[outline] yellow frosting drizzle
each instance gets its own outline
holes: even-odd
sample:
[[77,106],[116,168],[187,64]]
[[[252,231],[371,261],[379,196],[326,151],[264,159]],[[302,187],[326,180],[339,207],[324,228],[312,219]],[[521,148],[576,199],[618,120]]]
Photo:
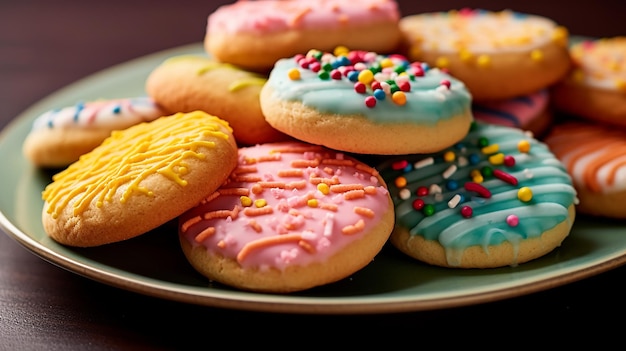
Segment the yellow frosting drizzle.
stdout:
[[232,130],[226,121],[199,111],[188,113],[179,113],[136,125],[124,130],[115,131],[99,146],[79,159],[64,170],[54,175],[50,184],[42,191],[42,198],[50,204],[47,210],[56,219],[60,211],[74,198],[73,211],[74,215],[81,213],[95,200],[97,207],[102,207],[105,202],[111,202],[118,189],[125,185],[119,200],[122,204],[135,193],[153,196],[152,190],[141,186],[141,182],[149,176],[157,173],[181,186],[186,186],[187,182],[184,177],[189,171],[186,160],[190,158],[204,159],[206,155],[199,151],[202,147],[213,148],[216,143],[206,140],[208,136],[227,139],[230,137],[220,129]]

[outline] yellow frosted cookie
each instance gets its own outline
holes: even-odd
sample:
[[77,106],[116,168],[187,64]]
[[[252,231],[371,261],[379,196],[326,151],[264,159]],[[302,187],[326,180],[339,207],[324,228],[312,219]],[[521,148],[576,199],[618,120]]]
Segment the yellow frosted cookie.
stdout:
[[259,102],[259,92],[266,81],[266,77],[258,74],[246,71],[229,64],[223,64],[205,56],[184,55],[171,58],[165,61],[151,72],[146,83],[146,89],[149,95],[170,113],[195,111],[200,110],[219,117],[229,122],[236,140],[242,145],[253,145],[259,143],[282,141],[289,139],[286,135],[278,131],[267,123],[261,110]]
[[114,132],[98,146],[62,171],[54,175],[51,182],[42,193],[43,200],[42,221],[45,232],[53,239],[62,244],[80,247],[91,247],[129,239],[147,232],[173,219],[196,204],[222,184],[237,164],[237,144],[226,121],[199,111],[162,117],[151,122],[138,124],[127,129]]
[[570,66],[567,49],[569,35],[567,30],[550,19],[544,17],[507,10],[499,11],[489,11],[477,9],[464,9],[445,12],[436,12],[405,16],[400,21],[410,59],[424,61],[433,66],[448,70],[451,74],[464,82],[472,94],[474,101],[481,101],[505,99],[532,93],[556,83],[565,76]]

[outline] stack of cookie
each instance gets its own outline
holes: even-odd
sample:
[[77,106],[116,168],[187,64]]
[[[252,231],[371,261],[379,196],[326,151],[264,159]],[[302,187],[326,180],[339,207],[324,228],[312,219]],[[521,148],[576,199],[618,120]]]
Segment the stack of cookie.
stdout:
[[[461,79],[451,59],[411,59],[418,50],[403,51],[404,36],[397,4],[390,0],[362,0],[356,6],[350,0],[325,0],[312,6],[305,1],[238,1],[209,14],[204,46],[206,55],[172,57],[154,69],[145,83],[147,93],[162,113],[160,118],[119,129],[58,174],[44,192],[43,226],[52,238],[69,246],[94,246],[123,241],[145,233],[173,219],[177,219],[180,244],[192,267],[210,279],[243,290],[284,293],[307,289],[344,279],[369,263],[389,241],[402,252],[428,264],[459,268],[487,268],[516,265],[543,256],[561,244],[573,225],[577,197],[563,165],[533,135],[516,128],[474,121],[474,95],[503,100],[541,89],[561,75],[560,49],[542,35],[540,48],[532,50],[533,62],[521,65],[542,78],[495,88],[508,79],[470,73]],[[500,74],[508,72],[493,55],[481,54],[476,63],[491,62]],[[543,27],[543,19],[531,22]]]

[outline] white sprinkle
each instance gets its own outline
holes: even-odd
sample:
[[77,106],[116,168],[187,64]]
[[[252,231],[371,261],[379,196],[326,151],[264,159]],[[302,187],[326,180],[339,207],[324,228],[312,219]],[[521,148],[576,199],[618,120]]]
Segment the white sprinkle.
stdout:
[[456,165],[450,165],[450,167],[443,172],[443,178],[446,179],[447,179],[456,172],[457,168]]
[[400,198],[404,200],[405,200],[409,199],[411,195],[411,191],[409,189],[405,188],[401,190],[400,189],[399,196]]
[[459,203],[461,199],[461,196],[458,194],[456,194],[449,200],[448,205],[449,208],[455,208]]
[[434,163],[434,158],[430,157],[429,158],[423,159],[419,161],[414,164],[414,168],[421,168],[426,166],[431,165]]

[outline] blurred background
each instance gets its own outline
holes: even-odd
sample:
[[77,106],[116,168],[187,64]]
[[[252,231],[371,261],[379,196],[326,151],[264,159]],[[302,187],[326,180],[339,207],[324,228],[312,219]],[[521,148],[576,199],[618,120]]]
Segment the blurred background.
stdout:
[[[215,0],[189,0],[181,1],[135,0],[82,1],[77,0],[0,0],[0,110],[1,120],[0,129],[29,106],[56,90],[92,73],[130,59],[168,48],[203,41],[207,16],[218,7],[233,1]],[[435,11],[444,11],[466,7],[494,10],[510,9],[521,12],[543,15],[568,28],[572,34],[595,36],[609,36],[626,35],[626,25],[623,20],[626,7],[626,0],[600,0],[592,2],[546,0],[542,1],[509,0],[455,1],[450,0],[428,1],[398,0],[402,15]]]

